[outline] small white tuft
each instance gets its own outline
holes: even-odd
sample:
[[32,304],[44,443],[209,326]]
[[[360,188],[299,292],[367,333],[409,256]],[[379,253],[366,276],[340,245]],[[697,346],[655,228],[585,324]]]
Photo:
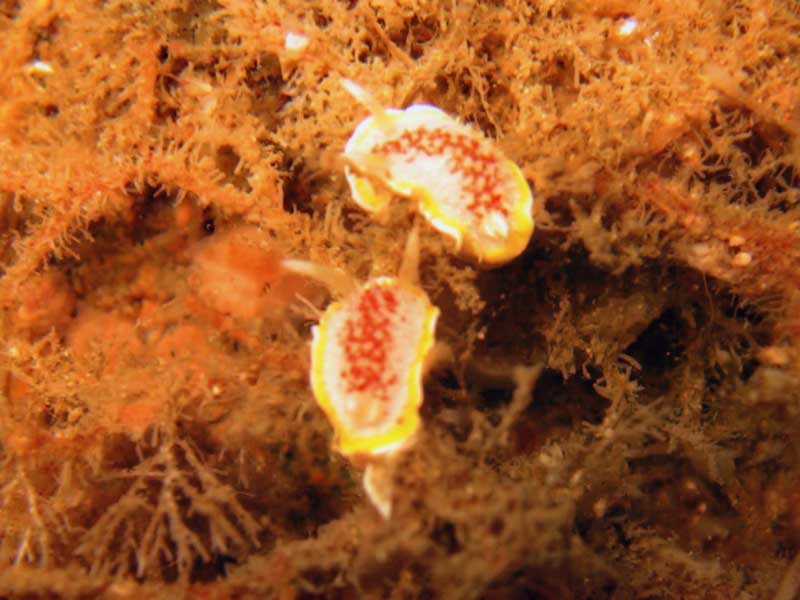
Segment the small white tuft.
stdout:
[[285,49],[289,52],[295,53],[299,53],[303,52],[309,43],[308,37],[302,34],[293,32],[286,33],[284,44]]
[[638,22],[636,18],[631,17],[625,20],[620,26],[617,33],[621,36],[628,36],[632,34],[638,27]]
[[39,60],[35,60],[25,65],[24,69],[27,74],[46,75],[54,73],[54,69],[49,63]]

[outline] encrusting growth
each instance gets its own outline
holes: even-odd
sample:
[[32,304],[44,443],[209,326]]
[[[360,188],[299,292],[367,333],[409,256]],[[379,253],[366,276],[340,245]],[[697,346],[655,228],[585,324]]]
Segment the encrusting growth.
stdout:
[[344,155],[347,162],[346,176],[356,203],[369,212],[381,212],[391,199],[373,183],[378,183],[396,193],[416,200],[420,212],[436,229],[454,240],[458,251],[468,257],[488,266],[498,265],[510,261],[524,250],[533,232],[532,193],[521,171],[485,138],[434,106],[414,105],[402,110],[381,108],[358,84],[344,80],[345,87],[373,113],[358,126],[346,144]]
[[[230,555],[258,545],[259,524],[241,505],[234,489],[222,482],[202,460],[197,450],[184,440],[173,439],[170,434],[161,435],[154,453],[129,472],[116,475],[131,479],[132,483],[124,495],[102,515],[84,537],[76,552],[91,561],[93,572],[124,574],[133,568],[137,577],[159,572],[163,565],[170,565],[180,578],[188,579],[196,561],[210,562],[215,553]],[[205,533],[201,535],[190,525],[202,521]]]
[[[679,19],[669,2],[400,2],[248,1],[60,2],[8,0],[0,8],[0,453],[0,598],[428,598],[794,598],[800,588],[800,196],[800,3],[794,0],[699,0],[682,4]],[[417,284],[411,257],[396,270],[412,218],[423,228],[424,276]]]

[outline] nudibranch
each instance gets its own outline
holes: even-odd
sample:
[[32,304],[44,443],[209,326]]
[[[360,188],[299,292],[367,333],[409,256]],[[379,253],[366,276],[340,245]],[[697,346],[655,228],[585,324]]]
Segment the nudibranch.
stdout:
[[413,105],[403,110],[380,108],[358,84],[345,80],[344,86],[373,113],[354,130],[343,151],[347,163],[345,174],[355,202],[365,210],[375,213],[382,211],[391,199],[386,188],[399,195],[417,200],[420,213],[437,229],[454,240],[458,251],[480,263],[492,266],[510,261],[525,249],[533,232],[534,224],[532,214],[533,194],[518,166],[506,157],[484,136],[432,105]]
[[373,455],[389,453],[405,446],[419,428],[419,410],[423,399],[421,385],[424,362],[434,343],[434,333],[438,312],[421,289],[395,278],[379,277],[370,280],[353,294],[327,308],[313,334],[311,380],[313,394],[335,428],[337,448],[345,455],[362,454]]
[[435,328],[439,313],[426,294],[417,284],[418,236],[416,226],[409,237],[398,277],[378,276],[358,285],[341,272],[300,260],[284,260],[285,269],[320,280],[343,298],[328,306],[313,331],[310,380],[314,396],[334,428],[336,448],[343,454],[366,466],[364,484],[367,494],[381,513],[388,518],[391,508],[391,482],[387,472],[393,456],[411,444],[420,425],[419,410],[423,401],[422,380],[435,339]]

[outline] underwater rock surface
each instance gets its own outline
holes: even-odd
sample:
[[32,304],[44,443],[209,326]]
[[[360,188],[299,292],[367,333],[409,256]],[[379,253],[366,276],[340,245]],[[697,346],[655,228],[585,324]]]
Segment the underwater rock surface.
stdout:
[[[523,1],[321,0],[118,1],[0,0],[0,596],[11,598],[333,598],[792,599],[800,586],[800,146],[800,11],[795,0],[685,0],[677,12],[672,0]],[[398,274],[408,233],[419,226],[419,286],[439,313],[416,437],[385,474],[392,489],[391,517],[384,519],[363,493],[364,464],[338,453],[331,424],[313,396],[310,380],[312,330],[337,294],[285,268],[287,259],[314,262],[361,282]],[[533,192],[533,234],[526,248],[489,270],[454,254],[453,243],[419,217],[412,201],[395,201],[377,219],[354,204],[345,174],[344,147],[369,112],[340,83],[357,81],[384,107],[434,106],[478,132],[516,166]]]

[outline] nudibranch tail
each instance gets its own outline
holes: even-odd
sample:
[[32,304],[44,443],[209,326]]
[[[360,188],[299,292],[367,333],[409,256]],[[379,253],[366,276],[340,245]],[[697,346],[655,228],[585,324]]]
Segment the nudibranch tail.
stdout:
[[370,280],[357,292],[328,308],[313,333],[311,385],[316,398],[335,428],[337,448],[344,454],[381,455],[397,450],[408,444],[419,426],[419,409],[422,403],[422,377],[425,360],[434,343],[434,333],[438,312],[421,289],[394,278],[381,277]]
[[419,237],[419,227],[416,220],[407,238],[401,263],[399,270],[398,277],[403,283],[411,285],[417,285],[419,281],[420,244]]
[[371,462],[366,466],[363,477],[363,486],[368,498],[384,519],[388,519],[391,515],[392,507],[392,494],[393,490],[392,473],[392,466],[384,462]]

